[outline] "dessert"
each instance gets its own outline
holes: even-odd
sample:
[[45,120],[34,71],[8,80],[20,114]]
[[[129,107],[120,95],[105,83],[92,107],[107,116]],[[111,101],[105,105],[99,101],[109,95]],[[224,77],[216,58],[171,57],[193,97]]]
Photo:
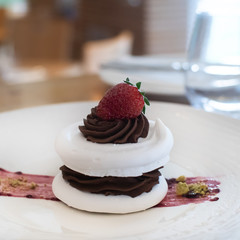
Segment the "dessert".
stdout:
[[68,205],[75,208],[93,212],[116,213],[127,213],[139,211],[147,209],[160,203],[165,196],[168,189],[166,179],[161,175],[160,170],[169,160],[169,154],[173,145],[173,138],[171,132],[163,123],[160,119],[153,121],[148,120],[142,111],[145,111],[144,103],[149,104],[148,100],[140,90],[140,83],[137,83],[135,88],[128,79],[123,83],[119,84],[110,89],[96,107],[92,108],[91,112],[83,122],[79,122],[71,125],[62,130],[56,140],[56,150],[64,164],[61,168],[59,174],[54,178],[53,185],[53,191],[57,198],[58,198]]

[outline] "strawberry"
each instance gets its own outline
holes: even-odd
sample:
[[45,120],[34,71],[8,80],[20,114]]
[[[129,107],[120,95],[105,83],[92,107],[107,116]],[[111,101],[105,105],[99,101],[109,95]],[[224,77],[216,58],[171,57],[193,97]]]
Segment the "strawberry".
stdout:
[[135,118],[140,115],[142,111],[145,112],[144,101],[148,106],[149,102],[143,93],[139,91],[141,84],[139,81],[135,86],[130,82],[128,78],[122,83],[118,84],[107,91],[105,95],[99,103],[97,107],[96,113],[98,117],[105,120],[122,119],[128,119]]

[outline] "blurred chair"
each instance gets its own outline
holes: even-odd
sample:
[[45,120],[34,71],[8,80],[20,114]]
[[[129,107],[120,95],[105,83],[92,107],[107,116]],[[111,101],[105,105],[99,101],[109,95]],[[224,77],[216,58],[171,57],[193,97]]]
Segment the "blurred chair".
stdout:
[[[45,15],[29,13],[28,15],[19,19],[9,19],[9,46],[4,52],[0,51],[0,69],[2,79],[9,84],[15,84],[39,81],[43,81],[54,77],[52,70],[55,66],[67,66],[71,63],[72,44],[72,24],[64,19],[53,16],[50,13]],[[64,69],[61,68],[58,72]]]
[[97,74],[101,65],[102,64],[112,60],[115,60],[121,57],[129,55],[132,53],[133,39],[133,34],[129,31],[122,31],[120,34],[115,37],[102,40],[98,40],[86,42],[83,46],[83,63],[84,71],[89,74]]
[[36,16],[30,15],[18,20],[11,23],[11,33],[12,41],[14,46],[15,54],[16,59],[20,61],[29,60],[66,60],[70,59],[71,55],[72,32],[72,28],[71,24],[66,21],[62,19],[56,19],[52,17],[46,18],[43,16]]

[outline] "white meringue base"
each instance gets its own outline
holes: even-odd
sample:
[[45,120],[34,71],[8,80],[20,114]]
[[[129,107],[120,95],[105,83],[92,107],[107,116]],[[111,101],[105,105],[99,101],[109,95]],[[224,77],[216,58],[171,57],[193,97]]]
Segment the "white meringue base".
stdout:
[[155,121],[149,121],[150,125],[148,136],[145,138],[140,138],[138,143],[115,144],[109,143],[105,144],[93,143],[87,140],[79,131],[78,126],[84,124],[81,122],[76,123],[67,127],[60,132],[56,140],[56,150],[65,165],[75,171],[80,172],[86,175],[102,177],[105,176],[122,176],[126,177],[131,176],[139,176],[146,172],[148,172],[165,165],[169,160],[169,154],[173,145],[173,137],[171,132],[159,118]]
[[106,213],[111,213],[122,214],[141,211],[149,208],[156,205],[161,202],[167,193],[168,187],[167,183],[164,177],[160,176],[159,180],[159,184],[155,185],[152,190],[148,193],[144,193],[134,198],[124,195],[110,196],[106,196],[102,194],[95,194],[81,191],[73,187],[66,181],[62,177],[62,173],[58,173],[54,180],[52,184],[54,195],[69,206],[77,209],[82,210],[93,212]]

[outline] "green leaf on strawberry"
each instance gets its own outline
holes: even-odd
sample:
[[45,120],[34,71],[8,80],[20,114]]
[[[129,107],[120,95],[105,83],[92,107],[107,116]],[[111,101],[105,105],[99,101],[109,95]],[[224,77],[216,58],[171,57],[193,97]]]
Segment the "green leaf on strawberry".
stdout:
[[136,86],[139,90],[141,86],[141,82],[137,82],[139,83],[136,83]]

